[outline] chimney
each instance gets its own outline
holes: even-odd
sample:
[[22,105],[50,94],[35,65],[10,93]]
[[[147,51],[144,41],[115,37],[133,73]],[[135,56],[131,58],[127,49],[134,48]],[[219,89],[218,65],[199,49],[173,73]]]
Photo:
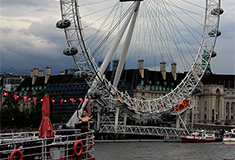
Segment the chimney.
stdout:
[[144,78],[144,60],[138,60],[138,67],[141,77]]
[[38,75],[39,68],[38,70],[38,68],[34,68],[32,72],[32,84],[33,86],[35,82]]
[[39,70],[39,77],[43,77],[43,70]]
[[174,79],[176,82],[177,77],[176,66],[178,65],[175,63],[171,63],[171,72]]
[[33,68],[31,71],[30,69],[30,76],[32,79],[34,72]]
[[166,62],[160,62],[160,69],[163,79],[166,80]]
[[45,85],[47,83],[51,74],[51,67],[49,66],[46,67],[45,80]]
[[60,74],[61,75],[65,75],[65,71],[61,71]]

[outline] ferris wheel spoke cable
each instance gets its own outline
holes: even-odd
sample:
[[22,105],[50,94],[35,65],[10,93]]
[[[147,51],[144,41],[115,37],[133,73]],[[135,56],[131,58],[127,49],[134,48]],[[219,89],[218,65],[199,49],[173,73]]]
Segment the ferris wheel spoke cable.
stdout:
[[[166,19],[168,23],[166,24],[168,24],[171,31],[171,34],[173,34],[175,38],[175,40],[177,44],[181,44],[180,38],[184,43],[185,46],[187,42],[187,41],[182,35],[170,14],[167,13],[169,13],[166,6],[165,7],[165,12],[164,12],[166,16],[165,15],[165,19]],[[180,45],[177,45],[177,48],[179,48],[179,52],[182,59],[182,63],[186,62],[186,63],[189,68],[190,66],[184,55]],[[191,53],[190,51],[189,53]],[[179,34],[176,34],[177,33]]]
[[[121,18],[122,19],[119,19],[113,27],[108,33],[105,37],[94,50],[92,53],[92,55],[95,55],[101,47],[108,39],[112,34],[118,27],[128,14],[129,13],[130,13],[133,7],[132,5],[125,13]],[[94,46],[95,45],[91,46],[94,47]]]
[[[169,16],[170,20],[168,21],[172,22],[171,25],[173,22],[174,27],[172,28],[176,29],[176,30],[180,36],[182,40],[183,41],[186,48],[187,48],[188,52],[191,56],[192,59],[194,59],[194,57],[192,53],[192,51],[190,51],[189,46],[197,53],[197,51],[189,42],[182,34],[179,30],[177,26],[173,20],[172,16],[170,15],[172,14],[168,14],[171,16]],[[198,44],[199,46],[200,44],[200,42],[198,40],[191,31],[185,24],[186,24],[182,19],[177,16],[178,15],[174,13],[176,12],[170,7],[171,11],[175,14],[172,15],[176,15],[174,17],[176,16],[185,27],[186,30],[187,28],[187,30],[192,36],[196,41]],[[168,9],[166,9],[166,10],[170,13],[172,12],[168,11]],[[199,33],[200,37],[202,37],[201,33],[200,35]],[[189,63],[188,65],[190,66]],[[196,33],[198,33],[197,31]]]
[[[183,10],[182,11],[183,13],[192,19],[196,22],[197,22],[197,24],[203,27],[203,26],[202,22],[200,22],[197,20],[187,12]],[[177,5],[169,0],[169,1],[175,5],[176,7]],[[167,3],[167,2],[166,1],[166,3]],[[169,7],[170,7],[170,6],[169,5]],[[178,17],[178,16],[177,15],[177,17]]]
[[[156,11],[159,16],[158,15],[160,22],[161,20],[162,24],[162,25],[159,26],[162,26],[158,28],[161,28],[158,30],[160,35],[160,38],[161,36],[163,40],[161,42],[163,43],[164,49],[163,47],[164,51],[164,53],[165,51],[167,56],[169,60],[169,61],[173,62],[174,61],[172,55],[171,48],[173,48],[169,46],[171,46],[170,44],[170,40],[169,42],[168,36],[163,36],[167,34],[167,28],[166,30],[168,23],[166,23],[164,15],[161,14],[165,12],[164,6],[163,8],[162,6],[163,4],[160,5],[154,7],[159,7],[156,10]],[[164,33],[162,33],[162,29],[161,31],[162,27],[163,26],[165,27]],[[172,33],[168,34],[171,35],[172,35]],[[160,16],[162,19],[160,20]],[[157,25],[157,22],[156,23]]]
[[[163,53],[166,52],[166,53],[170,52],[169,48],[171,47],[167,47],[165,46],[169,45],[168,41],[165,40],[164,37],[159,29],[159,26],[157,26],[157,23],[156,23],[152,13],[149,13],[152,11],[153,13],[153,10],[152,9],[148,9],[149,12],[148,12],[149,17],[151,25],[152,25],[152,30],[154,34],[152,35],[155,35],[155,40],[157,43],[158,47],[157,47],[161,56],[162,61],[164,61],[164,57]],[[169,55],[168,58],[170,59]],[[159,43],[160,41],[160,45]]]
[[115,8],[117,4],[104,8],[101,9],[96,11],[82,16],[84,18],[91,16],[93,16],[93,15],[98,13],[103,12],[114,7],[115,5]]
[[[137,18],[135,27],[132,40],[130,46],[134,46],[132,45],[135,44],[133,45],[138,44],[138,47],[140,46],[139,44],[142,43],[142,38],[137,38],[139,37],[135,35],[139,33],[136,32],[139,31],[142,25],[140,21],[142,18],[143,14],[145,11],[143,7],[145,4],[146,3],[142,4],[141,3],[139,10],[138,18]],[[140,52],[141,53],[143,52],[139,50],[141,49],[137,49],[137,47],[133,47],[131,48],[133,49],[129,50],[129,54],[127,56],[128,58],[126,59],[130,59],[133,61],[131,62],[141,59],[141,54],[136,54],[139,53]],[[135,56],[132,55],[134,55],[135,53]]]
[[[169,3],[165,2],[166,3],[167,3],[169,7],[174,14],[173,14],[170,12],[168,13],[172,14],[172,16],[173,16],[179,20],[180,22],[186,26],[188,26],[185,28],[189,28],[188,27],[192,30],[199,35],[203,35],[197,31],[192,27],[186,23],[175,13],[174,9],[171,8],[173,7],[170,7]],[[188,13],[184,11],[185,16],[186,15],[191,19],[192,18],[195,22],[201,26],[204,27],[202,23],[201,24],[198,20],[194,20],[196,19],[191,17],[193,16],[190,16]],[[172,3],[176,6],[173,2],[169,1]],[[204,17],[199,16],[202,18]],[[196,37],[195,39],[197,39]]]
[[206,8],[194,3],[190,2],[186,0],[181,0],[187,3],[197,7],[205,10]]
[[[105,41],[103,45],[102,44],[102,49],[100,53],[105,52],[105,48],[109,46],[111,44],[112,44],[115,38],[116,37],[112,36],[114,38],[109,38],[109,42]],[[120,7],[119,14],[118,18],[113,18],[113,21],[111,22],[113,23],[114,20],[118,20],[122,19],[123,16],[123,3],[116,2],[119,3],[119,9]],[[134,4],[132,3],[131,5],[126,7],[124,10],[126,9],[128,9],[126,10],[131,9],[131,6]],[[117,27],[116,31],[117,30],[118,33],[120,30],[120,25],[121,27],[120,23]],[[113,24],[112,24],[111,24],[109,28],[109,31],[113,26]],[[112,56],[115,57],[115,56],[116,55]],[[127,14],[127,11],[126,12]]]
[[[189,48],[189,45],[196,53],[197,51],[190,43],[184,36],[182,36],[181,32],[177,31],[180,35],[186,47],[192,58],[193,59],[194,59],[193,55]],[[197,38],[196,38],[192,32],[188,27],[189,26],[192,30],[192,27],[191,27],[184,22],[179,18],[178,19],[180,20],[187,30],[189,32],[199,45],[200,45],[200,43]],[[202,38],[202,35],[198,32],[196,30],[196,34],[197,32]],[[169,21],[172,21],[174,23],[172,16],[171,18],[170,16],[171,20]],[[175,13],[173,16],[175,17],[176,16],[178,17]],[[171,8],[172,12],[175,12],[172,10]],[[176,26],[176,24],[173,25]],[[171,13],[170,11],[169,13]]]
[[[156,61],[158,59],[157,55],[157,51],[154,49],[157,49],[153,46],[157,43],[158,46],[159,46],[158,49],[161,50],[161,49],[160,45],[158,43],[159,42],[157,37],[156,33],[158,33],[158,32],[154,30],[158,28],[157,27],[153,25],[154,18],[153,20],[150,14],[151,10],[152,10],[150,6],[150,2],[151,4],[150,0],[149,2],[146,6],[146,16],[148,20],[146,23],[148,24],[147,28],[145,29],[150,33],[148,33],[150,38],[150,42],[146,44],[149,46],[146,48],[149,48],[149,53],[151,57],[152,53],[154,57],[153,59],[154,59],[153,63],[155,63],[152,65],[157,66]],[[158,53],[162,54],[162,52],[161,51]]]
[[[169,0],[165,1],[164,2],[164,3],[168,3],[169,6],[175,7],[182,11],[185,11],[186,13],[190,13],[194,15],[195,16],[202,18],[204,18],[203,15],[200,14],[196,12],[194,12],[191,10],[186,9],[181,7],[178,5],[177,5],[170,0]],[[169,1],[171,3],[166,2]]]
[[[86,38],[87,39],[91,38],[91,39],[88,43],[88,45],[91,45],[96,38],[102,30],[104,27],[104,26],[108,20],[111,15],[111,13],[114,11],[112,10],[105,15],[101,17],[92,23],[91,25],[96,23],[98,21],[104,18],[105,17],[104,21],[102,23],[97,31]],[[114,9],[116,5],[114,5],[113,7]]]
[[[192,30],[199,35],[202,36],[202,34],[197,31],[192,27],[186,23],[175,13],[174,9],[171,9],[173,8],[168,5],[172,12],[168,11],[168,13],[178,19],[185,27],[190,33],[198,43],[200,43],[196,37],[194,35],[191,30]],[[203,25],[201,24],[200,24],[201,26]],[[166,1],[165,3],[167,3]],[[198,21],[197,22],[198,24]]]
[[[181,47],[178,45],[176,44],[180,44],[180,42],[178,38],[178,36],[180,36],[182,40],[187,42],[187,40],[183,37],[174,21],[171,16],[172,15],[168,14],[170,12],[168,12],[166,7],[163,8],[165,9],[161,12],[159,13],[161,14],[165,14],[160,17],[164,17],[164,18],[167,22],[166,24],[169,26],[164,28],[169,28],[170,32],[170,36],[171,34],[174,40],[172,41],[174,42],[177,49],[180,54],[182,64],[183,64],[185,63],[183,62],[187,62],[187,66],[190,66],[183,54]],[[168,19],[168,17],[171,17],[171,20]],[[177,35],[176,36],[176,31],[179,34]],[[184,67],[185,69],[187,68],[185,67]],[[183,60],[184,58],[184,61]]]
[[80,4],[79,7],[89,6],[90,5],[99,4],[111,1],[113,0],[103,0],[101,1],[89,3]]
[[[115,5],[114,5],[112,10],[103,16],[94,21],[87,26],[87,27],[94,24],[99,21],[103,19],[105,17],[106,17],[104,21],[102,23],[97,31],[86,38],[87,39],[93,38],[91,39],[93,40],[90,40],[88,44],[89,44],[89,45],[93,43],[94,39],[93,41],[94,36],[96,38],[98,34],[101,31],[107,27],[111,26],[110,25],[110,23],[107,23],[106,25],[106,23],[111,15],[112,15],[113,12],[117,10],[113,9],[116,7],[118,3]],[[128,7],[129,10],[132,8]],[[126,13],[125,11],[124,15]],[[96,44],[95,42],[94,44]]]
[[[146,58],[147,57],[146,53],[147,54],[145,50],[144,51],[145,46],[144,48],[145,41],[146,43],[147,41],[146,37],[148,37],[146,32],[148,31],[145,29],[145,27],[147,23],[146,22],[146,18],[147,20],[146,14],[143,14],[143,18],[141,19],[143,19],[143,23],[141,24],[140,24],[142,31],[143,35],[143,39],[139,42],[141,43],[140,48],[140,54],[144,54]],[[146,10],[145,11],[146,13]]]
[[[149,28],[152,28],[149,30],[150,34],[149,32],[150,36],[150,41],[149,39],[150,43],[149,41],[150,48],[149,46],[150,50],[150,53],[154,53],[156,54],[153,54],[154,58],[153,64],[154,62],[153,67],[155,67],[157,66],[156,62],[157,63],[156,61],[158,57],[157,56],[157,51],[155,51],[154,45],[155,46],[154,42],[157,42],[157,37],[155,33],[157,32],[154,32],[154,29],[152,19],[150,20],[150,24]],[[149,11],[150,12],[148,8],[147,10],[147,14],[149,15]],[[149,7],[147,6],[146,6],[147,8]],[[152,35],[154,36],[151,36]]]
[[[171,29],[168,30],[167,27],[164,22],[165,22],[165,18],[163,18],[161,19],[160,17],[164,17],[163,13],[162,15],[162,10],[158,10],[160,9],[158,8],[157,7],[154,13],[158,19],[158,21],[161,23],[159,24],[158,22],[158,24],[155,22],[156,24],[155,25],[161,25],[164,30],[164,31],[166,35],[166,37],[169,37],[174,44],[177,50],[179,51],[179,49],[176,42],[175,43],[176,39],[175,41],[175,36],[174,31],[173,33]],[[169,55],[171,58],[169,58],[170,60],[173,59],[171,55]],[[183,63],[182,58],[181,60],[183,65],[184,65],[184,61]],[[160,16],[157,15],[158,12],[160,15]],[[162,34],[160,31],[160,35]],[[168,53],[170,54],[172,52]],[[158,11],[157,13],[155,12]],[[169,23],[168,26],[169,28]],[[168,44],[168,41],[167,42]],[[169,47],[169,44],[168,45]]]

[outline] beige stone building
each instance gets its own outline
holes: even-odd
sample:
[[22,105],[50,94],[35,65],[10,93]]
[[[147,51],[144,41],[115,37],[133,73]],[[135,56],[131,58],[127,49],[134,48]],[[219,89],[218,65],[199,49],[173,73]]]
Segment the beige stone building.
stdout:
[[235,91],[234,84],[235,82],[234,75],[217,75],[213,74],[204,78],[202,81],[199,86],[201,90],[201,92],[193,96],[193,98],[195,101],[195,106],[193,109],[193,115],[194,123],[216,124],[229,125],[227,124],[233,125],[231,124],[235,125]]
[[[188,111],[188,122],[192,122],[192,118],[194,123],[212,124],[231,125],[235,125],[235,75],[222,75],[213,74],[204,76],[198,87],[200,88],[200,93],[194,94],[191,98],[195,105],[192,111]],[[166,72],[165,65],[166,65],[163,61],[160,66],[160,71],[151,71],[144,68],[144,61],[140,59],[139,64],[139,69],[141,77],[140,83],[136,87],[133,91],[133,96],[140,99],[146,99],[157,98],[166,94],[172,90],[184,77],[186,73],[176,73],[176,63],[171,64],[171,72]]]

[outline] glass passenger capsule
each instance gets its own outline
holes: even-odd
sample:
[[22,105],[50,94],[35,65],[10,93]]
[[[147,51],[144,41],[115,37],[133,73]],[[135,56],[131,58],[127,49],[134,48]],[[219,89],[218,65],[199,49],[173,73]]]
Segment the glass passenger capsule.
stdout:
[[71,25],[71,21],[67,19],[62,19],[64,20],[60,20],[56,23],[56,27],[62,29],[69,27]]

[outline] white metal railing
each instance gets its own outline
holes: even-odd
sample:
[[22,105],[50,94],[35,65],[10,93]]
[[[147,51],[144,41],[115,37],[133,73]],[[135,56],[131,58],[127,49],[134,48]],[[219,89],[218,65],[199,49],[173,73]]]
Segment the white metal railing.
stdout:
[[[5,134],[0,134],[1,138],[4,137],[11,136],[15,138],[2,140],[0,146],[0,156],[1,160],[9,160],[10,156],[15,149],[19,149],[22,154],[24,159],[38,159],[42,160],[51,159],[57,159],[76,158],[90,160],[95,159],[91,152],[94,151],[94,131],[92,130],[88,132],[84,133],[80,133],[80,130],[58,130],[57,133],[59,132],[63,134],[69,133],[69,135],[55,135],[55,137],[45,138],[20,137],[16,137],[17,134],[23,134],[27,135],[29,133],[39,133],[37,132],[28,132]],[[74,145],[77,140],[80,140],[83,145],[83,150],[78,157],[74,152]],[[79,143],[75,151],[79,152],[81,148],[79,150]],[[19,154],[15,154],[14,157],[19,157]]]
[[119,126],[111,125],[102,125],[100,129],[100,133],[114,133],[127,134],[144,135],[162,136],[173,136],[178,137],[182,135],[186,135],[187,133],[185,129],[179,128],[162,127],[148,126],[144,126],[126,125],[117,125]]

